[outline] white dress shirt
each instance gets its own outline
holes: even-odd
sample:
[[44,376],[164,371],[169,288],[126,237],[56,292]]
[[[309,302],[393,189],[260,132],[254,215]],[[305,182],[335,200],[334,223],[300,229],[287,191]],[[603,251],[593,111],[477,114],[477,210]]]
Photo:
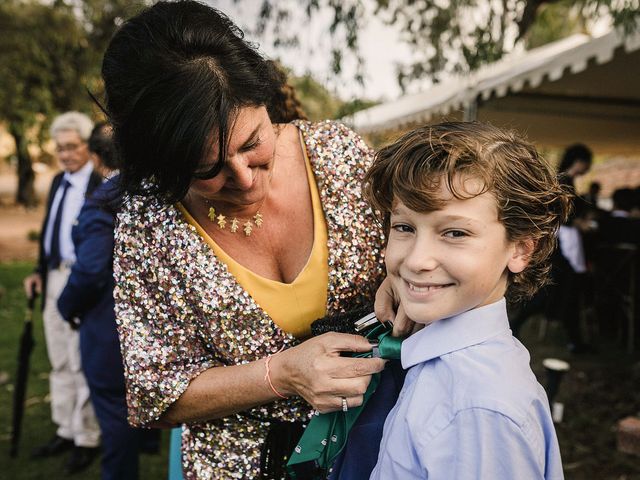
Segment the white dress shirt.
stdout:
[[[94,167],[92,162],[88,161],[86,165],[74,173],[65,172],[61,181],[67,180],[70,183],[65,200],[60,226],[60,247],[61,261],[72,263],[75,261],[75,254],[71,234],[72,227],[75,223],[77,218],[84,203],[86,190]],[[46,255],[50,255],[52,233],[54,220],[63,194],[62,182],[61,183],[55,194],[52,204],[45,232],[44,245]]]
[[562,225],[559,230],[558,235],[558,240],[561,252],[576,273],[585,273],[587,270],[582,238],[582,235],[577,227],[572,226]]

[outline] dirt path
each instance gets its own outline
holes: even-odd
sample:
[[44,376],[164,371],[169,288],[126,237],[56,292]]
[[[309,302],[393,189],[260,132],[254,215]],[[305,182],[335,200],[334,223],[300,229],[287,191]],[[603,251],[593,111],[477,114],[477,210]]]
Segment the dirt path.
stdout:
[[15,174],[9,172],[0,174],[0,262],[23,260],[36,260],[38,247],[37,237],[39,233],[44,216],[44,208],[43,204],[54,172],[39,173],[36,178],[36,192],[41,200],[40,207],[29,209],[15,205],[14,201],[16,184]]
[[22,260],[36,260],[38,245],[37,239],[29,240],[30,235],[39,233],[44,213],[44,208],[40,207],[36,209],[27,209],[20,207],[14,207],[0,206],[0,262]]

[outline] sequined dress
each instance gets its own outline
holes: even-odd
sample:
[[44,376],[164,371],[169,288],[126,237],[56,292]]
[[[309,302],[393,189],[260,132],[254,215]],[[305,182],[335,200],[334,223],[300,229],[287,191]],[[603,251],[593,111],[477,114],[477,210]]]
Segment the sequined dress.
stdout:
[[[164,204],[153,198],[132,197],[126,201],[118,216],[114,265],[116,310],[125,369],[130,423],[140,426],[155,421],[186,389],[191,380],[207,369],[251,362],[298,343],[294,337],[280,329],[237,282],[192,225],[187,222],[175,205]],[[383,272],[381,250],[383,236],[368,206],[361,197],[361,181],[371,161],[371,151],[357,134],[340,124],[334,122],[310,123],[297,120],[296,125],[302,133],[320,195],[328,233],[329,282],[327,292],[327,313],[337,313],[371,303]],[[260,453],[271,420],[295,421],[308,419],[311,407],[300,397],[292,397],[220,419],[183,426],[182,447],[183,472],[186,479],[249,479],[258,477]]]

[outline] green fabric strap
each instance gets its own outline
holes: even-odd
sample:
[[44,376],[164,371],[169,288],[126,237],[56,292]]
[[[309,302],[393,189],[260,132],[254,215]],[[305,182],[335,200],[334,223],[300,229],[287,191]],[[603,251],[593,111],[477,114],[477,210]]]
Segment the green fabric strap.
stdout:
[[[354,407],[345,412],[339,411],[323,414],[316,414],[310,421],[303,435],[287,463],[287,470],[292,479],[321,479],[325,477],[328,470],[344,447],[350,430],[362,411],[364,406],[378,386],[380,374],[374,374],[363,397],[363,404],[359,407]],[[353,355],[355,357],[365,358],[375,356],[385,359],[400,359],[400,355],[402,339],[392,337],[390,329],[382,324],[378,324],[365,335],[368,339],[377,340],[378,344],[372,351]]]
[[401,347],[403,339],[391,336],[388,330],[378,337],[379,341],[378,349],[380,358],[392,360],[399,360],[401,357]]

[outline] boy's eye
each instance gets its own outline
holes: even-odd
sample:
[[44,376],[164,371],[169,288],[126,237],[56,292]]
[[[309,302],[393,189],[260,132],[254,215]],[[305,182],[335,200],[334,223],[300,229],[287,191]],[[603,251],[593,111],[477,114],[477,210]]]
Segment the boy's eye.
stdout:
[[467,232],[465,232],[461,230],[449,230],[444,233],[444,236],[450,238],[462,238],[468,236]]
[[391,226],[391,229],[396,231],[400,233],[411,233],[415,230],[410,226],[406,224],[395,224]]

